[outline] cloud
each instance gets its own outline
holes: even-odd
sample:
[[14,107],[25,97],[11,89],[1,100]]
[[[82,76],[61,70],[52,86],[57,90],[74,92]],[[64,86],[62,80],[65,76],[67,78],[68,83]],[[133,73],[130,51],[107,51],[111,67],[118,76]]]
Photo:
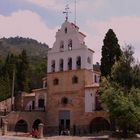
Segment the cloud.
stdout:
[[0,37],[12,37],[16,36],[29,37],[37,40],[43,42],[45,42],[52,47],[52,45],[55,39],[55,34],[58,28],[58,27],[51,29],[46,25],[39,15],[33,12],[28,10],[23,10],[25,11],[18,11],[13,13],[9,16],[6,16],[0,15]]
[[89,11],[89,12],[92,11],[92,12],[98,10],[103,6],[104,6],[104,5],[106,1],[107,0],[93,0],[95,1],[88,0],[84,1],[86,0],[79,0],[81,1],[77,1],[77,9],[78,11],[82,11],[86,13]]
[[[95,50],[95,61],[93,62],[100,61],[101,55],[101,48],[103,43],[102,43],[105,36],[109,28],[112,28],[116,34],[117,37],[119,41],[119,43],[122,47],[123,46],[126,44],[131,44],[134,46],[135,50],[135,56],[136,58],[139,57],[140,51],[138,44],[140,44],[140,38],[139,40],[140,34],[139,26],[140,24],[140,17],[118,17],[114,18],[109,19],[111,20],[103,21],[94,20],[90,21],[90,19],[87,23],[87,28],[91,29],[91,32],[89,33],[87,33],[87,37],[86,41],[90,48],[90,45],[92,49]],[[92,43],[92,47],[91,45]]]
[[64,3],[61,3],[60,0],[59,1],[57,0],[24,0],[26,1],[34,4],[41,7],[52,10],[59,11],[57,10],[61,11],[60,10],[62,11],[63,10],[65,6]]

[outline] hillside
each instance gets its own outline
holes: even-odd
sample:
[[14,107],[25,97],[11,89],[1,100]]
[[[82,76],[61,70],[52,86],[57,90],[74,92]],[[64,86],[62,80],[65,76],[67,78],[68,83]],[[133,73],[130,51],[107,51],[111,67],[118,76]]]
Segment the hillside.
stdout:
[[[11,37],[9,38],[1,38],[0,41],[0,83],[0,100],[2,100],[8,97],[9,97],[9,92],[11,92],[11,87],[8,89],[7,87],[12,86],[11,85],[12,81],[11,74],[12,76],[12,74],[8,72],[8,74],[10,78],[8,83],[7,75],[6,71],[4,71],[2,70],[6,68],[8,71],[12,71],[11,68],[10,68],[6,66],[12,65],[11,61],[10,64],[7,65],[7,60],[14,58],[12,57],[13,53],[16,59],[14,63],[18,63],[22,60],[19,59],[21,58],[20,55],[22,54],[23,50],[26,50],[27,58],[27,63],[29,64],[28,71],[25,67],[25,70],[27,74],[26,76],[27,80],[28,91],[30,91],[35,88],[41,88],[42,86],[42,78],[46,75],[47,69],[47,52],[49,48],[48,45],[44,44],[32,39],[20,37]],[[18,80],[19,79],[15,80],[15,85],[17,86]],[[18,72],[16,75],[16,78],[18,78]],[[16,88],[15,91],[17,90],[17,87],[14,87]],[[23,70],[21,69],[20,73]],[[21,68],[23,67],[23,64],[22,66]]]
[[12,37],[8,38],[1,38],[0,41],[0,55],[3,59],[4,58],[9,54],[13,53],[14,55],[18,55],[23,51],[21,50],[25,49],[30,60],[35,59],[46,58],[47,56],[48,45],[40,43],[37,41],[32,39],[20,37]]

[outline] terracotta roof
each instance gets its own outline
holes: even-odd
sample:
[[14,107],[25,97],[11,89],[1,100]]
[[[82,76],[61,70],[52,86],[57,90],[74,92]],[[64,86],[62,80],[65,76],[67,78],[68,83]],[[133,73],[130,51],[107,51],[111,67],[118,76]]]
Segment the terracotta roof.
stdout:
[[91,51],[94,53],[95,51],[89,48],[87,49]]
[[29,94],[25,94],[22,96],[29,97],[35,96],[35,93],[31,93]]
[[86,37],[87,36],[83,33],[81,32],[79,32],[82,36]]
[[90,85],[85,85],[85,88],[92,88],[99,87],[99,83],[95,83]]
[[33,89],[32,91],[34,92],[44,90],[48,89],[46,88],[41,88],[39,89]]

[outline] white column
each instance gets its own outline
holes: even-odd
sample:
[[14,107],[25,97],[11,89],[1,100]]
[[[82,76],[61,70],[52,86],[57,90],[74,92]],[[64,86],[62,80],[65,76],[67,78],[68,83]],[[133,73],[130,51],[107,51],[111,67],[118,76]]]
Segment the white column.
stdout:
[[39,125],[39,138],[43,138],[43,129],[44,125],[45,124],[41,123]]
[[7,133],[7,125],[8,123],[6,119],[3,124],[3,126],[2,135],[6,135]]

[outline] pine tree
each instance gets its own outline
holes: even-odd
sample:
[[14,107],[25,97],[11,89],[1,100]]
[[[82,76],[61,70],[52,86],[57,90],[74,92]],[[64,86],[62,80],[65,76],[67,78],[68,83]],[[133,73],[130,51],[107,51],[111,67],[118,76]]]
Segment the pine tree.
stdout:
[[118,43],[118,40],[115,34],[112,29],[109,29],[107,33],[106,34],[105,39],[103,41],[102,51],[101,66],[101,75],[107,77],[109,74],[110,76],[111,70],[112,67],[116,60],[117,61],[118,61],[121,55],[121,51],[120,46]]

